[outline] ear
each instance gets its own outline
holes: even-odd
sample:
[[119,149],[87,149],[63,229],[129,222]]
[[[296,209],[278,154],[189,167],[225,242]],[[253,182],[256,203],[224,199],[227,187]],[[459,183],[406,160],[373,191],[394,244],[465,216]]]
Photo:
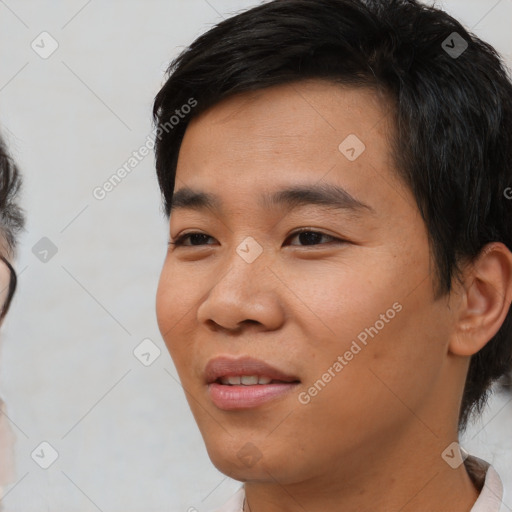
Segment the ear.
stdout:
[[467,265],[463,272],[461,298],[458,302],[454,336],[450,341],[449,350],[452,354],[463,356],[470,356],[476,353],[482,348],[496,335],[508,314],[512,300],[512,253],[502,242],[493,242],[484,247],[474,261]]

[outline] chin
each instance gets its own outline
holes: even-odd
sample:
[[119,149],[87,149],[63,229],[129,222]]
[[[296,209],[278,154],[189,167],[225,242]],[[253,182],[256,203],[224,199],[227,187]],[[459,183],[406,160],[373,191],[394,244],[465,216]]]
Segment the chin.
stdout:
[[235,480],[243,482],[249,481],[258,482],[274,482],[276,479],[282,483],[294,483],[296,479],[290,472],[290,463],[291,459],[289,455],[285,454],[268,444],[260,451],[254,444],[244,438],[242,441],[211,443],[206,445],[209,457],[214,466],[222,473]]
[[241,482],[256,481],[260,481],[260,482],[269,480],[269,473],[265,471],[260,467],[259,469],[249,468],[238,466],[233,462],[225,460],[212,460],[213,465],[222,473],[230,478]]
[[244,482],[250,480],[265,480],[269,478],[269,474],[265,469],[259,460],[251,466],[250,462],[246,462],[238,457],[236,451],[231,451],[225,448],[218,450],[208,450],[209,457],[213,465],[222,473],[233,479]]

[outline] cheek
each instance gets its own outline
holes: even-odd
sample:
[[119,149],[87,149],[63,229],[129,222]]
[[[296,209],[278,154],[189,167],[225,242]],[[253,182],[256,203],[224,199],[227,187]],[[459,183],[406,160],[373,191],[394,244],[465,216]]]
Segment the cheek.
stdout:
[[[405,422],[411,415],[411,411],[418,411],[430,400],[429,396],[442,376],[443,363],[446,352],[446,343],[449,321],[441,306],[431,301],[431,281],[427,281],[407,297],[400,299],[400,311],[393,309],[393,315],[386,309],[398,295],[394,293],[388,295],[389,301],[372,309],[373,314],[365,320],[366,324],[352,325],[360,333],[344,340],[344,349],[351,359],[340,374],[343,378],[335,380],[337,389],[332,389],[332,398],[337,395],[345,397],[344,410],[338,411],[342,418],[355,418],[364,417],[369,422],[372,418],[376,423],[389,421],[389,426],[401,418]],[[353,340],[360,348],[349,347]],[[380,313],[384,313],[386,321],[379,318]],[[356,432],[358,425],[353,425]]]
[[187,315],[192,315],[190,299],[185,298],[186,290],[191,287],[190,279],[186,280],[173,270],[172,265],[165,264],[160,277],[156,297],[156,309],[157,321],[161,335],[164,341],[181,381],[186,381],[190,378],[183,370],[187,368],[190,358],[190,342],[186,342],[193,339],[193,332],[188,335],[185,331],[187,323]]
[[164,266],[161,273],[158,285],[156,297],[156,311],[158,326],[164,340],[173,322],[173,319],[175,315],[175,310],[176,302],[175,302],[170,284],[169,274],[166,270],[166,266]]
[[289,295],[290,304],[295,304],[294,308],[295,312],[294,321],[300,322],[304,331],[308,333],[304,340],[312,351],[318,351],[320,356],[336,352],[347,350],[353,340],[360,336],[364,341],[366,329],[374,329],[375,323],[379,332],[386,329],[399,313],[396,310],[400,304],[393,306],[403,295],[397,282],[400,271],[392,258],[382,258],[371,261],[355,251],[351,254],[347,251],[345,257],[329,262],[308,262],[309,266],[304,265],[303,271],[290,273],[286,277],[286,268],[281,273],[287,286],[293,293]]
[[190,304],[191,299],[187,297],[187,291],[191,286],[191,280],[186,278],[182,273],[176,272],[175,267],[166,261],[162,270],[159,281],[156,297],[156,312],[158,325],[163,338],[170,351],[173,349],[173,340],[177,338],[177,334],[184,324],[185,317],[190,311]]
[[[442,371],[443,346],[441,342],[441,327],[434,331],[428,328],[429,314],[426,309],[419,310],[414,302],[405,302],[400,311],[376,333],[370,334],[351,320],[352,330],[367,333],[365,345],[355,336],[342,337],[328,345],[327,340],[321,345],[311,349],[304,355],[310,363],[307,380],[303,389],[306,395],[301,395],[301,406],[296,413],[300,416],[300,423],[303,434],[318,432],[320,424],[323,434],[322,443],[327,453],[334,448],[341,450],[381,440],[415,418],[413,412],[422,418],[422,405],[427,403],[432,389],[436,389],[436,384]],[[337,359],[342,356],[342,363]]]
[[[433,301],[431,280],[428,276],[428,255],[414,258],[411,253],[402,251],[401,257],[391,253],[382,253],[376,257],[347,259],[342,265],[338,262],[320,272],[304,273],[304,279],[293,281],[293,292],[307,307],[304,315],[296,316],[305,333],[304,357],[311,363],[307,372],[307,384],[313,384],[324,376],[334,383],[328,387],[337,393],[358,389],[358,400],[353,404],[346,397],[344,404],[348,409],[364,407],[363,402],[371,403],[378,395],[381,399],[387,395],[390,401],[396,400],[386,387],[403,390],[405,398],[414,402],[439,372],[444,352],[444,342],[448,327],[446,316],[441,306]],[[331,393],[325,393],[323,399],[317,401],[318,405],[325,399],[327,407]],[[343,377],[329,379],[328,370]],[[333,369],[339,355],[345,361]]]

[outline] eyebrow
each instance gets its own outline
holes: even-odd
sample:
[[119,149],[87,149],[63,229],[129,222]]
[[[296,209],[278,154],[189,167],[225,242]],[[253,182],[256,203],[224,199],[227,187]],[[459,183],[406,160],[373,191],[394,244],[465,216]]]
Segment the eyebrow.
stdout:
[[[328,183],[316,183],[318,184],[296,186],[261,195],[259,203],[264,209],[280,208],[289,211],[310,205],[319,205],[339,210],[344,210],[352,213],[359,214],[365,211],[375,214],[375,210],[370,206],[355,198],[347,191],[341,187]],[[184,187],[174,192],[170,203],[169,214],[180,209],[200,211],[208,209],[218,211],[222,210],[222,202],[219,196],[188,187]]]

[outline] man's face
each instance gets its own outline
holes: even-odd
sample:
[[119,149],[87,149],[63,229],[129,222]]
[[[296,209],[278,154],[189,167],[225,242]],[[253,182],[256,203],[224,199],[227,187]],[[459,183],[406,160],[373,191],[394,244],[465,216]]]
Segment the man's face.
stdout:
[[[395,177],[388,139],[394,129],[386,104],[370,89],[351,89],[315,80],[243,94],[224,101],[192,121],[183,140],[178,162],[175,193],[185,187],[217,196],[220,208],[175,208],[170,217],[171,241],[185,232],[201,233],[184,241],[184,246],[171,246],[162,271],[157,298],[157,320],[212,460],[219,470],[237,479],[293,483],[333,473],[333,468],[353,471],[381,453],[385,445],[407,436],[417,442],[430,442],[438,425],[433,422],[433,411],[454,400],[439,397],[446,378],[442,362],[446,356],[451,319],[445,301],[435,301],[426,229],[410,191]],[[246,356],[261,360],[300,381],[294,384],[242,387],[207,383],[205,365],[218,355],[233,359]],[[324,185],[340,186],[357,201],[345,200],[340,207],[288,202],[263,204],[262,197],[291,187],[311,189]],[[272,400],[251,402],[259,391],[268,398],[271,386],[278,390]],[[211,400],[225,392],[233,394],[233,401]],[[304,228],[311,233],[294,234]]]

